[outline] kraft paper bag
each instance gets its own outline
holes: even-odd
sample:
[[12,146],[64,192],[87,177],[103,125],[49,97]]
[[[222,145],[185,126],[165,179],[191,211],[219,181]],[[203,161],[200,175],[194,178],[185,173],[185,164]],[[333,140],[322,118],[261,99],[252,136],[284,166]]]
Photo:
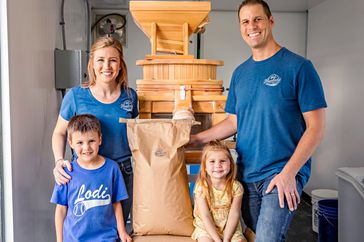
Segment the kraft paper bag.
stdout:
[[133,237],[133,242],[196,242],[196,240],[191,239],[191,237],[176,236],[170,235],[150,235],[146,236],[137,236]]
[[136,120],[127,120],[127,133],[129,144],[135,164],[134,168],[133,207],[133,227],[135,235],[169,235],[190,236],[194,229],[193,224],[192,207],[189,192],[187,173],[184,161],[184,146],[189,141],[191,126],[196,122],[191,120],[140,119]]

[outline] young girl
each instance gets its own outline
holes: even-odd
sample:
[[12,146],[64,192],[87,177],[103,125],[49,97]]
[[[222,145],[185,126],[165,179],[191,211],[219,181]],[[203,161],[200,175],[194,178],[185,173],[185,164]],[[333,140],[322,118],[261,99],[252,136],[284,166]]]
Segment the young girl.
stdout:
[[218,141],[211,141],[203,149],[201,161],[201,167],[194,191],[195,204],[194,209],[194,223],[195,229],[192,235],[193,239],[199,242],[239,242],[246,241],[243,235],[240,220],[240,211],[243,193],[243,188],[241,184],[235,180],[236,174],[236,165],[233,160],[229,150],[227,146]]

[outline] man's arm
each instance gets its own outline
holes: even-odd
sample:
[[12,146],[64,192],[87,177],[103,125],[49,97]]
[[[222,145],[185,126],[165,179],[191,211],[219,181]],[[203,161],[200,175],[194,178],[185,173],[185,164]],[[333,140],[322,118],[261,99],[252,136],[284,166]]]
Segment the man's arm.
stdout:
[[237,120],[236,115],[232,114],[229,114],[227,118],[216,125],[207,130],[201,132],[195,135],[191,135],[190,141],[189,144],[193,145],[202,144],[206,143],[212,140],[218,139],[219,140],[227,138],[235,134],[237,129]]
[[276,176],[272,179],[265,193],[269,193],[276,186],[277,186],[280,205],[282,209],[284,206],[284,197],[286,198],[288,205],[289,209],[292,211],[297,208],[297,203],[300,203],[300,198],[296,186],[296,182],[295,178],[298,172],[301,168],[307,161],[312,155],[321,141],[323,137],[325,128],[325,108],[319,109],[303,113],[303,115],[306,125],[306,129],[297,146],[294,153],[281,172]]
[[63,228],[64,220],[66,216],[67,212],[67,206],[65,206],[57,204],[56,206],[55,213],[55,222],[56,236],[57,242],[62,242],[63,240]]

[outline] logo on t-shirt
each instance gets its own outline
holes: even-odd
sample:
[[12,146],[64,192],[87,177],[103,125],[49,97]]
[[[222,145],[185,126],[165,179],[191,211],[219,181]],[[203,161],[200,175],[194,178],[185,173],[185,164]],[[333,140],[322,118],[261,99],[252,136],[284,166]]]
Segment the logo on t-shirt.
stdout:
[[99,188],[93,191],[90,189],[86,191],[84,190],[86,189],[84,183],[79,189],[77,198],[74,203],[75,207],[74,205],[73,214],[76,216],[81,216],[89,209],[96,207],[103,206],[107,205],[111,203],[111,197],[109,193],[108,192],[108,188],[103,186],[103,184],[101,184]]
[[264,80],[264,85],[271,86],[271,87],[276,86],[281,82],[281,77],[280,77],[276,74],[271,74],[269,77]]
[[133,104],[131,100],[126,100],[121,104],[121,108],[124,109],[124,110],[129,112],[133,110]]

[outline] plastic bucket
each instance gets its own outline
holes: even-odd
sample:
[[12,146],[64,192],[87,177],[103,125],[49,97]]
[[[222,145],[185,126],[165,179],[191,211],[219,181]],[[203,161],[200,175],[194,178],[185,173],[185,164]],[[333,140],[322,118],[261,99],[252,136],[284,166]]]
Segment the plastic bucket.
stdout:
[[337,242],[338,240],[338,200],[336,199],[323,199],[325,200],[320,200],[318,203],[318,229],[319,233],[318,234],[319,242]]
[[318,201],[325,199],[337,199],[338,197],[338,191],[334,190],[326,189],[316,189],[311,192],[312,213],[312,230],[317,233],[318,233],[318,214],[317,216],[318,208]]

